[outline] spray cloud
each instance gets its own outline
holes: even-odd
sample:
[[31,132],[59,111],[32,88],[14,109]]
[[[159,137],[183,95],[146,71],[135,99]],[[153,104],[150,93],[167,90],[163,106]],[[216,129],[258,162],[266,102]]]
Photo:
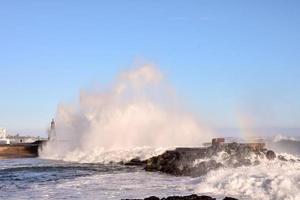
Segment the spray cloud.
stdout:
[[106,90],[90,91],[85,91],[81,92],[78,105],[60,105],[57,110],[56,123],[57,141],[50,141],[41,154],[49,158],[52,155],[69,155],[75,152],[84,156],[91,155],[92,152],[97,152],[110,151],[118,149],[130,149],[138,147],[163,147],[186,146],[199,146],[204,142],[210,140],[211,136],[210,130],[203,127],[199,122],[195,116],[185,111],[178,103],[178,99],[174,93],[166,83],[163,75],[154,65],[146,64],[120,74],[113,85]]

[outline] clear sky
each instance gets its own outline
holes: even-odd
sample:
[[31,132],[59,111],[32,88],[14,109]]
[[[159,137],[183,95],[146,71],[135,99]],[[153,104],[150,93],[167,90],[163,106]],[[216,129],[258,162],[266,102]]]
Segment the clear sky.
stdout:
[[75,100],[81,88],[89,88],[95,83],[108,84],[120,70],[127,68],[136,60],[142,59],[158,64],[173,85],[191,108],[198,112],[200,116],[210,123],[220,127],[236,127],[241,116],[255,118],[255,126],[264,127],[300,127],[300,0],[255,0],[247,1],[239,0],[152,1],[133,0],[129,1],[71,1],[63,0],[41,1],[30,1],[11,0],[0,2],[0,126],[14,130],[42,132],[55,113],[58,103]]

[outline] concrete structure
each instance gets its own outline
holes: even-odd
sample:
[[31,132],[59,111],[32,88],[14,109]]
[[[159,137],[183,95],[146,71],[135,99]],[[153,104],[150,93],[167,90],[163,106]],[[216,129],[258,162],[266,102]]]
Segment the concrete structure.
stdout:
[[261,150],[265,148],[265,143],[263,139],[252,139],[246,140],[242,142],[226,142],[226,139],[224,138],[213,138],[212,141],[212,146],[216,146],[214,147],[221,146],[230,144],[234,144],[235,143],[239,145],[239,146],[248,147],[254,150]]
[[221,145],[225,143],[225,138],[213,138],[212,141],[212,146],[217,146]]
[[[7,134],[5,129],[0,129],[0,159],[11,158],[23,158],[34,157],[38,157],[38,152],[39,150],[48,140],[37,137],[20,136],[18,135],[10,136]],[[50,129],[49,130],[49,139],[54,139],[56,135],[55,128],[55,124],[54,120],[52,120]]]

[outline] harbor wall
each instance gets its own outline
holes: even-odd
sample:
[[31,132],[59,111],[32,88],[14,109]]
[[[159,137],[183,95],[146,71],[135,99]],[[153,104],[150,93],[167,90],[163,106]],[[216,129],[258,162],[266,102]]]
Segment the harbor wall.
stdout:
[[45,141],[37,141],[33,143],[15,144],[1,144],[0,147],[0,159],[13,158],[25,158],[38,157],[38,151]]

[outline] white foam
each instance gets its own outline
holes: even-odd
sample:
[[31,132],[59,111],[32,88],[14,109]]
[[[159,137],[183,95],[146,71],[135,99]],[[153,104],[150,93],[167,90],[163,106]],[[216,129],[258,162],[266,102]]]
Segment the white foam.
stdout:
[[[226,167],[231,167],[231,165],[238,162],[237,157],[234,161],[233,158],[233,156],[224,151],[222,151],[217,154],[212,156],[213,157],[207,157],[199,159],[197,159],[193,162],[193,166],[196,166],[202,162],[206,162],[212,160],[214,160],[219,163],[223,163],[221,164]],[[256,154],[253,152],[251,152],[244,157],[244,159],[248,159],[252,165],[256,165],[257,161],[262,162],[266,161],[267,159],[263,153],[261,154]]]
[[198,146],[210,140],[212,136],[212,132],[202,125],[196,116],[189,112],[179,105],[178,100],[172,89],[165,84],[162,73],[155,67],[151,65],[143,65],[141,67],[121,73],[115,83],[107,90],[100,89],[92,92],[82,91],[77,105],[59,105],[56,120],[56,137],[57,141],[51,140],[41,153],[41,156],[47,158],[59,158],[73,160],[98,161],[107,157],[107,152],[126,152],[126,149],[132,149],[145,146],[156,147],[163,147],[167,148],[175,146]]
[[287,162],[276,160],[272,161],[260,160],[264,162],[256,166],[252,166],[235,168],[224,168],[214,171],[209,172],[200,182],[196,191],[199,193],[205,193],[217,195],[224,195],[236,197],[242,199],[279,200],[293,200],[300,199],[300,162]]
[[283,134],[278,134],[273,138],[273,142],[278,142],[282,140],[288,140],[295,141],[299,141],[299,139],[294,138],[296,137],[281,135]]
[[48,159],[60,160],[72,162],[87,163],[101,163],[106,164],[112,162],[125,162],[135,158],[139,158],[140,160],[144,160],[154,156],[160,155],[167,150],[164,148],[139,147],[135,148],[129,149],[110,150],[106,150],[103,148],[95,148],[91,151],[87,152],[80,149],[81,148],[65,153],[60,153],[56,151],[47,150],[46,153],[41,152],[41,157]]

